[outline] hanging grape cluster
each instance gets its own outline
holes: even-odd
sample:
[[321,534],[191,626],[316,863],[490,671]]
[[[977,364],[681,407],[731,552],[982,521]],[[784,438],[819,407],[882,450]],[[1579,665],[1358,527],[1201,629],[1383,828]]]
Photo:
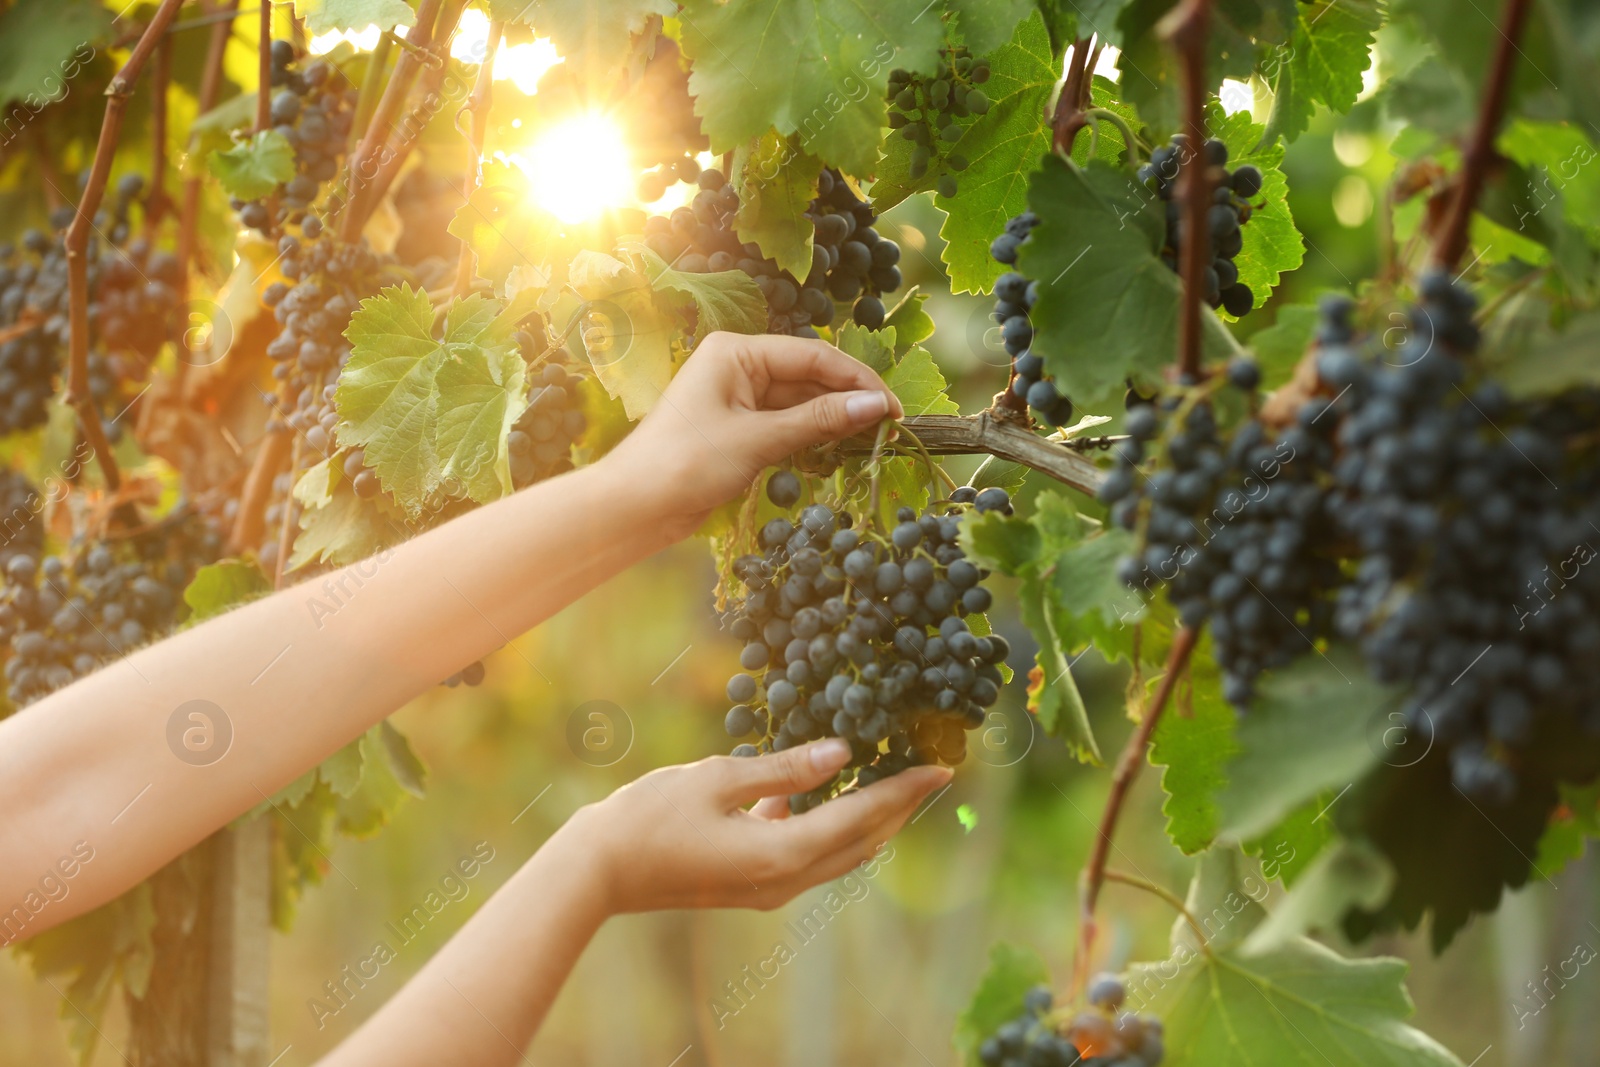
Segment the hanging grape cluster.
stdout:
[[709,149],[711,142],[703,135],[689,90],[688,75],[675,42],[661,38],[632,95],[633,99],[647,103],[648,111],[632,126],[638,131],[634,151],[651,168],[639,178],[638,197],[643,204],[655,203],[675,182],[695,182],[700,169],[695,155]]
[[[527,408],[516,422],[508,437],[512,483],[519,489],[572,469],[571,449],[587,428],[587,419],[582,409],[581,376],[565,349],[555,349],[535,372],[534,385],[529,391]],[[525,354],[533,347],[529,341],[523,343]]]
[[991,70],[987,59],[973,58],[965,46],[949,46],[944,49],[933,77],[925,77],[900,68],[891,71],[888,83],[889,102],[888,124],[913,145],[908,174],[912,181],[920,180],[932,169],[943,171],[936,182],[939,194],[950,199],[958,193],[956,174],[966,170],[970,162],[952,147],[966,132],[958,120],[986,114],[991,102],[978,86],[988,80]]
[[[1013,270],[1008,270],[997,280],[994,291],[996,302],[992,317],[999,323],[1004,347],[1011,359],[1011,391],[1032,409],[1041,420],[1053,427],[1065,426],[1072,421],[1074,407],[1069,397],[1059,391],[1055,381],[1043,372],[1043,359],[1030,351],[1034,333],[1029,315],[1038,298],[1038,283]],[[991,243],[991,255],[999,264],[1015,266],[1020,247],[1030,236],[1039,219],[1031,210],[1009,219],[1004,232]]]
[[1088,1009],[1074,1016],[1061,1034],[1052,1015],[1053,997],[1048,987],[1036,986],[1025,995],[1022,1014],[1003,1024],[980,1044],[978,1054],[983,1067],[1158,1067],[1164,1057],[1164,1028],[1159,1019],[1123,1010],[1126,1003],[1126,986],[1115,975],[1097,976],[1087,990]]
[[0,599],[0,640],[10,645],[5,667],[8,702],[22,708],[171,631],[183,612],[182,593],[200,567],[217,560],[222,550],[222,538],[203,519],[180,510],[160,526],[121,541],[96,542],[68,559],[39,555],[38,550],[15,553],[6,563],[3,595]]
[[[333,67],[318,59],[297,70],[294,46],[284,39],[272,42],[272,92],[270,112],[274,130],[284,137],[295,151],[296,175],[277,190],[273,197],[246,202],[236,199],[232,205],[244,226],[268,235],[286,222],[300,222],[319,197],[323,184],[335,178],[346,152],[358,94],[354,87],[332,85]],[[309,219],[310,227],[305,236],[315,238],[321,221]]]
[[[1226,698],[1241,709],[1248,706],[1261,671],[1286,665],[1332,633],[1333,597],[1341,584],[1338,525],[1324,479],[1334,457],[1333,436],[1339,424],[1325,399],[1315,399],[1300,408],[1295,425],[1279,433],[1252,417],[1223,440],[1209,398],[1185,407],[1174,396],[1161,403],[1167,409],[1162,468],[1143,475],[1145,449],[1162,435],[1163,413],[1156,405],[1138,404],[1126,417],[1128,438],[1115,446],[1116,464],[1099,489],[1099,499],[1111,505],[1113,522],[1143,534],[1141,555],[1123,561],[1121,575],[1128,585],[1152,590],[1163,583],[1184,624],[1195,627],[1209,620]],[[1259,383],[1259,369],[1249,360],[1231,363],[1224,381],[1249,394]]]
[[[130,174],[119,180],[110,209],[98,212],[86,251],[89,310],[88,386],[111,442],[121,438],[127,405],[136,398],[150,365],[172,334],[178,312],[180,264],[174,254],[154,249],[146,238],[130,238],[129,210],[145,185],[140,175]],[[0,332],[34,323],[38,325],[0,343],[0,434],[32,428],[46,421],[46,403],[56,390],[56,379],[66,372],[70,342],[69,283],[64,231],[73,222],[73,208],[63,207],[51,215],[55,236],[34,228],[23,232],[20,248],[0,245]]]
[[[1253,210],[1250,201],[1262,190],[1263,174],[1251,163],[1227,171],[1228,149],[1222,141],[1210,138],[1202,145],[1213,199],[1207,213],[1207,244],[1213,259],[1205,274],[1204,300],[1213,308],[1221,308],[1237,318],[1247,313],[1253,307],[1254,293],[1238,281],[1239,274],[1234,259],[1242,249],[1241,227],[1249,221]],[[1179,179],[1181,164],[1188,152],[1188,137],[1182,133],[1174,135],[1170,143],[1153,150],[1149,162],[1139,168],[1138,175],[1165,203],[1167,242],[1161,253],[1162,260],[1175,272],[1180,272],[1181,244],[1186,238]]]
[[13,557],[20,555],[37,555],[42,547],[44,538],[44,527],[40,517],[43,501],[36,487],[22,474],[8,467],[0,467],[0,568],[4,568]]
[[733,228],[740,199],[720,169],[708,168],[696,174],[699,189],[690,204],[674,210],[670,216],[652,216],[645,223],[646,245],[675,269],[695,274],[739,269],[754,278],[768,301],[770,332],[816,338],[816,327],[832,325],[841,303],[851,308],[852,321],[871,329],[881,328],[886,313],[882,295],[900,288],[899,244],[880,235],[873,225],[876,219],[869,200],[859,197],[839,172],[825,169],[818,178],[818,193],[804,213],[814,228],[813,263],[803,282],[763,255],[757,244],[740,242]]
[[[735,559],[732,572],[746,591],[724,614],[724,625],[745,644],[739,660],[744,670],[729,681],[726,695],[734,703],[724,722],[731,737],[759,737],[734,749],[737,756],[780,750],[835,735],[850,740],[855,756],[838,780],[791,798],[791,810],[803,812],[852,782],[861,787],[922,762],[960,763],[966,755],[966,731],[979,726],[999,695],[1009,644],[997,635],[975,636],[964,617],[987,611],[993,596],[981,583],[988,574],[968,560],[957,542],[962,515],[972,509],[1010,511],[1004,490],[964,488],[924,514],[900,507],[895,527],[887,536],[820,502],[801,509],[797,519],[774,518],[760,532],[761,553]],[[778,507],[793,508],[800,502],[801,484],[793,472],[779,471],[768,480],[767,495]]]

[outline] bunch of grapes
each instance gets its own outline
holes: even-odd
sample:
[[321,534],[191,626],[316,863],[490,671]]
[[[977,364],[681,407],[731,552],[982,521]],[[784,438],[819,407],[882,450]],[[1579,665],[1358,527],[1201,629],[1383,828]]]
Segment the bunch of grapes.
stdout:
[[1369,668],[1378,680],[1411,685],[1408,726],[1448,750],[1454,786],[1479,803],[1508,806],[1523,792],[1546,793],[1550,778],[1585,782],[1600,770],[1588,753],[1600,731],[1600,678],[1592,668],[1600,647],[1600,567],[1590,566],[1600,513],[1600,468],[1593,428],[1600,413],[1600,397],[1590,390],[1515,402],[1491,379],[1470,380],[1465,360],[1477,346],[1472,297],[1437,270],[1422,277],[1405,344],[1385,360],[1366,358],[1348,324],[1348,303],[1326,302],[1317,371],[1328,388],[1342,391],[1333,510],[1360,558],[1352,579],[1339,595],[1336,622],[1340,634],[1359,641]]
[[354,86],[336,87],[330,84],[334,72],[332,66],[318,59],[297,70],[294,46],[289,41],[277,40],[272,43],[271,112],[272,127],[288,141],[295,153],[296,175],[276,191],[276,213],[266,199],[232,202],[244,226],[266,234],[286,222],[307,222],[306,237],[316,238],[321,222],[306,214],[318,198],[323,184],[334,178],[346,152],[358,94]]
[[1106,973],[1093,980],[1087,992],[1088,1010],[1075,1015],[1062,1036],[1051,1016],[1053,999],[1048,987],[1036,986],[1026,994],[1022,1014],[1003,1024],[979,1046],[979,1060],[988,1067],[1158,1067],[1164,1057],[1163,1026],[1158,1019],[1124,1010],[1127,989],[1118,977]]
[[[1060,428],[1071,422],[1074,411],[1071,399],[1060,392],[1054,380],[1044,374],[1042,358],[1031,352],[1033,330],[1029,315],[1038,297],[1038,283],[1010,269],[997,280],[994,291],[996,302],[993,317],[1000,325],[1003,344],[1012,361],[1011,388],[1015,395],[1025,401],[1045,424]],[[1031,210],[1007,221],[1005,231],[991,243],[991,256],[1004,265],[1015,265],[1020,245],[1029,238],[1038,218]]]
[[[1247,707],[1261,671],[1286,665],[1331,634],[1334,598],[1342,583],[1337,523],[1325,478],[1334,458],[1333,437],[1339,422],[1326,400],[1315,399],[1300,408],[1295,425],[1278,434],[1253,417],[1242,423],[1226,441],[1219,432],[1210,400],[1202,399],[1173,413],[1163,445],[1161,468],[1144,474],[1145,447],[1161,436],[1163,418],[1155,405],[1138,405],[1126,419],[1127,438],[1115,447],[1116,464],[1098,491],[1119,526],[1144,532],[1142,553],[1124,560],[1119,574],[1129,586],[1151,589],[1162,583],[1186,626],[1210,621],[1225,697],[1239,708]],[[1253,362],[1239,359],[1228,367],[1226,382],[1247,393],[1257,389],[1260,372]]]
[[948,46],[942,54],[935,74],[930,79],[900,68],[891,71],[888,84],[889,102],[888,125],[913,144],[908,177],[918,181],[933,167],[946,171],[938,177],[937,188],[941,196],[953,198],[959,189],[953,174],[963,172],[970,163],[963,155],[950,149],[966,132],[957,120],[987,113],[991,102],[978,86],[988,80],[991,68],[987,59],[974,59],[965,46]]
[[[1222,141],[1210,138],[1202,145],[1214,198],[1207,214],[1207,245],[1213,259],[1205,274],[1207,304],[1240,318],[1252,309],[1254,297],[1250,289],[1238,281],[1238,269],[1233,260],[1242,248],[1241,226],[1249,221],[1252,211],[1250,200],[1260,194],[1263,182],[1262,172],[1250,163],[1231,171],[1225,169],[1229,151]],[[1182,201],[1178,186],[1182,160],[1189,150],[1186,134],[1175,134],[1170,143],[1154,150],[1148,163],[1139,168],[1138,175],[1165,203],[1168,239],[1160,257],[1175,272],[1180,270],[1182,242],[1187,239]]]
[[[179,303],[177,284],[181,271],[176,256],[153,248],[145,238],[129,239],[129,209],[145,186],[141,177],[131,173],[120,180],[109,209],[96,213],[95,230],[109,238],[109,245],[92,236],[86,248],[90,332],[88,362],[89,388],[111,441],[121,440],[121,416],[164,343],[172,336]],[[55,390],[55,377],[65,370],[70,342],[69,281],[64,232],[74,218],[73,208],[63,207],[51,215],[54,237],[34,228],[23,233],[21,250],[9,245],[0,248],[0,330],[32,322],[38,326],[0,344],[0,434],[31,428],[46,420],[45,404]]]
[[44,531],[39,512],[42,503],[39,492],[24,475],[8,467],[0,467],[0,569],[14,557],[20,555],[37,555],[43,545]]
[[563,349],[556,349],[537,371],[535,382],[528,395],[528,405],[508,435],[512,484],[519,489],[572,469],[571,449],[587,428],[580,389],[581,377]]
[[0,599],[0,639],[10,647],[5,669],[10,704],[20,709],[171,631],[183,613],[182,593],[198,569],[220,557],[222,537],[201,518],[182,513],[162,525],[121,542],[100,542],[68,559],[39,555],[38,550],[17,553],[6,562],[4,591]]
[[696,155],[710,148],[710,142],[702,132],[689,90],[688,72],[675,43],[663,36],[657,40],[656,49],[630,93],[630,100],[638,102],[641,121],[628,125],[639,132],[634,148],[640,158],[653,168],[640,178],[638,199],[646,204],[658,201],[675,182],[695,182],[700,170]]
[[754,278],[768,301],[770,332],[817,337],[816,327],[831,325],[837,313],[836,302],[850,305],[853,321],[874,330],[882,326],[886,312],[881,296],[900,287],[899,245],[877,233],[870,201],[859,197],[839,172],[825,169],[818,177],[818,194],[805,211],[814,228],[813,263],[803,282],[762,255],[758,244],[740,242],[733,227],[740,201],[737,193],[720,170],[707,168],[696,175],[700,190],[689,204],[668,215],[647,218],[644,232],[648,246],[676,269],[694,274],[739,269]]
[[[855,757],[837,781],[789,798],[792,811],[804,811],[852,782],[861,787],[922,762],[960,763],[966,752],[965,731],[979,726],[999,695],[1009,645],[1002,637],[974,635],[963,617],[987,611],[993,596],[981,583],[988,574],[968,560],[956,541],[964,512],[1011,509],[1004,490],[968,488],[920,516],[910,507],[899,508],[896,527],[886,536],[821,503],[801,509],[798,524],[784,517],[771,520],[759,534],[763,553],[738,557],[732,571],[746,591],[724,614],[724,624],[745,645],[739,660],[745,671],[730,678],[725,726],[735,739],[758,734],[757,742],[739,745],[734,755],[780,750],[836,735],[851,742]],[[801,484],[793,472],[779,471],[768,480],[767,495],[778,507],[793,508],[800,502]]]

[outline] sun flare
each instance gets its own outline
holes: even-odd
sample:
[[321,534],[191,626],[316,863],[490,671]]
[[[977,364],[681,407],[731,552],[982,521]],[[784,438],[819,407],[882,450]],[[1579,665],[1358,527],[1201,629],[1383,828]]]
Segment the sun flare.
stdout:
[[531,196],[541,207],[567,223],[585,222],[608,210],[633,202],[634,169],[623,133],[611,119],[598,113],[584,113],[563,121],[543,131],[527,151],[507,154],[506,159],[528,174]]

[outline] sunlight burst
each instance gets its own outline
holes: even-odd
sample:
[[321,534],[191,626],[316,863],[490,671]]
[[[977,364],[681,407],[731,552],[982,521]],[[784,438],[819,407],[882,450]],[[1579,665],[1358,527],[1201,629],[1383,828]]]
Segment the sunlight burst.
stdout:
[[579,114],[545,130],[525,153],[510,153],[504,158],[528,174],[532,196],[539,205],[565,222],[572,223],[590,220],[606,210],[632,202],[634,170],[623,133],[610,118],[596,113]]

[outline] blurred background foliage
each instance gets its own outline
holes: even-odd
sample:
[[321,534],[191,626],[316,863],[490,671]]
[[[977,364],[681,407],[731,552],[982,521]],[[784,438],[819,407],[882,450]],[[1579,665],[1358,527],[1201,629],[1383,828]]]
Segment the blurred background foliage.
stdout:
[[[1077,917],[1077,884],[1109,779],[1104,770],[1078,766],[1053,739],[1031,736],[1021,685],[1012,686],[954,781],[896,841],[876,877],[856,884],[845,908],[804,944],[787,925],[822,901],[824,886],[771,914],[720,912],[628,916],[609,922],[585,955],[530,1052],[528,1062],[578,1065],[943,1064],[954,1062],[948,1036],[995,939],[1034,946],[1060,976],[1067,972]],[[714,576],[703,544],[685,544],[633,569],[490,659],[488,683],[476,690],[436,690],[395,717],[430,769],[427,798],[405,802],[385,833],[369,841],[338,840],[325,882],[305,897],[292,933],[273,936],[273,1029],[284,1067],[308,1064],[354,1032],[572,812],[653,768],[726,750],[722,691],[738,649],[717,633],[710,602]],[[1590,855],[1554,884],[1535,882],[1471,928],[1438,960],[1419,937],[1386,940],[1369,947],[1410,959],[1418,1024],[1472,1065],[1600,1064],[1600,1021],[1592,1010],[1600,975],[1584,972],[1563,986],[1550,978],[1579,944],[1600,945],[1600,870]],[[1402,206],[1389,233],[1386,202],[1407,139],[1421,135],[1388,119],[1377,78],[1348,118],[1320,113],[1287,157],[1291,209],[1308,247],[1303,267],[1285,277],[1269,306],[1232,326],[1245,336],[1272,325],[1277,308],[1375,274],[1384,240],[1403,240],[1416,215]],[[980,409],[1003,380],[1004,355],[986,297],[951,295],[938,261],[940,212],[920,196],[890,211],[880,229],[901,243],[907,286],[920,285],[939,330],[928,342],[966,411]],[[15,954],[0,956],[0,1067],[67,1067],[55,989],[32,978]],[[494,856],[382,970],[333,1014],[311,1007],[381,939],[433,890],[459,859],[488,847]],[[1141,777],[1112,862],[1181,891],[1193,866],[1165,837],[1158,770]],[[1162,903],[1113,885],[1104,912],[1109,965],[1164,956],[1169,913]],[[1104,751],[1117,752],[1127,731],[1124,673],[1089,653],[1073,665]],[[20,152],[0,166],[0,226],[9,232],[43,216],[46,204]],[[570,734],[593,726],[580,709],[590,701],[610,702],[620,758],[572,745]],[[796,957],[739,1006],[724,986],[770,955],[779,938],[796,948]],[[993,624],[1014,643],[1013,663],[1024,675],[1034,650],[1003,578]],[[1377,66],[1384,77],[1414,63],[1415,46],[1391,27],[1380,35]],[[247,81],[254,20],[241,18],[228,66]],[[94,1062],[112,1065],[126,1024],[117,1001]],[[48,136],[83,143],[93,126],[52,128]],[[136,103],[129,126],[149,120]]]

